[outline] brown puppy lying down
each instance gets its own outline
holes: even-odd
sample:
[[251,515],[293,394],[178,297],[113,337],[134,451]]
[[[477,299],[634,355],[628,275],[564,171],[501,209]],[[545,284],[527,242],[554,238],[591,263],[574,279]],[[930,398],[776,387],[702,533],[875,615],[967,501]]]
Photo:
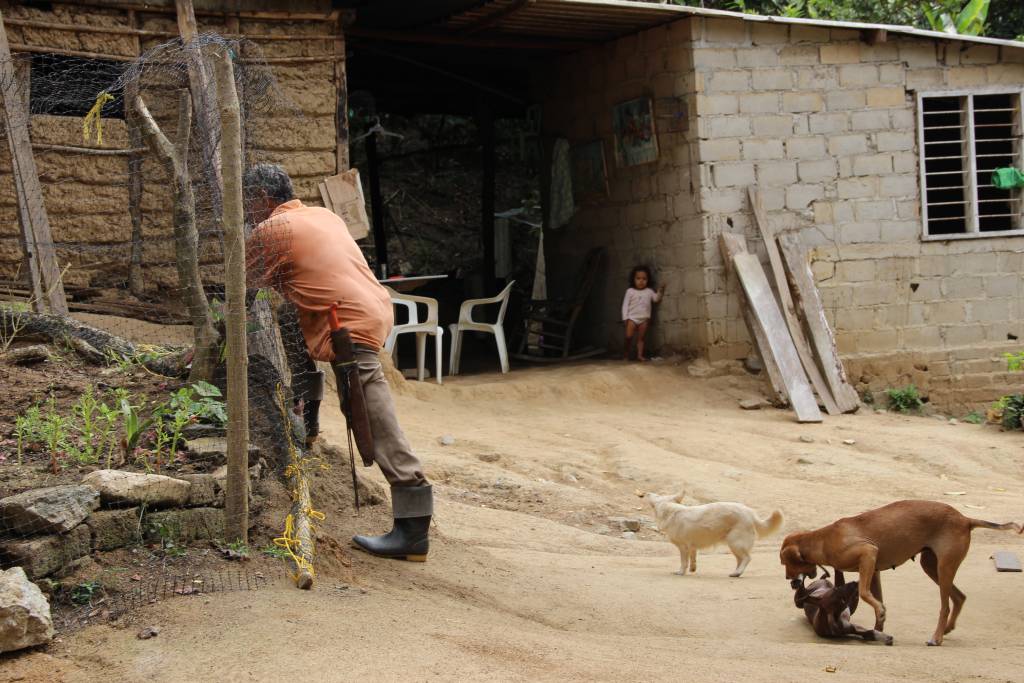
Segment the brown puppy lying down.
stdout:
[[903,500],[841,520],[816,530],[792,533],[784,539],[780,553],[787,579],[815,578],[817,566],[830,566],[839,571],[859,571],[859,596],[875,610],[875,630],[883,631],[886,611],[882,601],[880,572],[900,565],[919,554],[921,568],[940,588],[940,610],[938,624],[928,645],[941,645],[944,636],[953,630],[966,597],[953,583],[955,575],[969,548],[972,530],[976,528],[1022,531],[1021,526],[1014,523],[1001,524],[966,517],[948,504],[922,500]]
[[851,617],[858,605],[858,585],[856,581],[835,586],[824,577],[804,586],[802,580],[794,581],[795,592],[794,601],[797,607],[804,609],[807,619],[818,636],[825,638],[839,638],[849,636],[857,636],[869,641],[879,641],[891,646],[893,642],[893,637],[880,631],[859,627],[851,622]]

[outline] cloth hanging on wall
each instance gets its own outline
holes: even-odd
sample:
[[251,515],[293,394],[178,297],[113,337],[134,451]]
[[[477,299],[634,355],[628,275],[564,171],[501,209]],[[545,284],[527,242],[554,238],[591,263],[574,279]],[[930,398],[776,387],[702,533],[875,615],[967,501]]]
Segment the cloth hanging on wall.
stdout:
[[555,142],[552,154],[550,203],[549,212],[549,228],[558,229],[570,221],[575,211],[573,196],[571,173],[570,146],[567,139],[559,138]]
[[992,184],[997,188],[1003,190],[1009,190],[1019,188],[1024,188],[1024,172],[1016,168],[1011,167],[995,169],[992,176]]

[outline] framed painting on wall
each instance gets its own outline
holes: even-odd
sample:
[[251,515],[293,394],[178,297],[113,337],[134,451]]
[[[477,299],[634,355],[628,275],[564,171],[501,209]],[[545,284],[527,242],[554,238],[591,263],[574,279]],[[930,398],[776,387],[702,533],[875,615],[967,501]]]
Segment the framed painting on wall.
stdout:
[[616,164],[620,166],[634,166],[656,161],[658,157],[658,147],[651,98],[644,97],[624,102],[614,106],[612,123],[614,138]]
[[571,155],[573,194],[577,200],[584,198],[597,196],[604,197],[608,195],[608,183],[606,162],[602,140],[594,140],[571,147]]

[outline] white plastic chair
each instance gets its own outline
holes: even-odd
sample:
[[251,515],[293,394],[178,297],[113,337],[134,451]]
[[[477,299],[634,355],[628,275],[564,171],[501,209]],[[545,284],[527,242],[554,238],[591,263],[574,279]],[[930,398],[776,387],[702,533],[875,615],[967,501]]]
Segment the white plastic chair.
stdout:
[[[459,371],[463,332],[468,331],[486,332],[495,336],[502,373],[507,373],[509,369],[508,355],[503,327],[503,321],[506,312],[510,291],[515,281],[510,281],[500,294],[491,298],[471,299],[463,302],[460,309],[459,322],[449,325],[452,337],[450,356],[450,366],[449,371],[451,375],[457,375]],[[500,303],[500,307],[496,322],[492,323],[477,322],[471,317],[474,307]]]
[[[438,300],[431,298],[399,293],[387,287],[393,305],[405,307],[408,312],[408,322],[404,324],[394,325],[385,343],[384,349],[386,353],[394,355],[398,335],[405,333],[416,333],[418,381],[423,381],[425,377],[425,364],[426,336],[433,335],[435,339],[435,349],[436,379],[438,384],[442,384],[442,344],[444,329],[438,325]],[[417,304],[424,304],[427,310],[425,320],[419,321]]]

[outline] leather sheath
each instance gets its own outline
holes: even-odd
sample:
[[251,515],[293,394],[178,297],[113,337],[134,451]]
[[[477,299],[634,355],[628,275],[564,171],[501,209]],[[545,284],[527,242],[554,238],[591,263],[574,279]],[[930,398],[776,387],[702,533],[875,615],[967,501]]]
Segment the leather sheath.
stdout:
[[331,331],[331,340],[335,358],[332,364],[337,380],[342,411],[346,419],[348,427],[352,431],[356,446],[364,465],[368,467],[374,463],[374,443],[369,415],[355,356],[353,343],[348,328],[342,328]]

